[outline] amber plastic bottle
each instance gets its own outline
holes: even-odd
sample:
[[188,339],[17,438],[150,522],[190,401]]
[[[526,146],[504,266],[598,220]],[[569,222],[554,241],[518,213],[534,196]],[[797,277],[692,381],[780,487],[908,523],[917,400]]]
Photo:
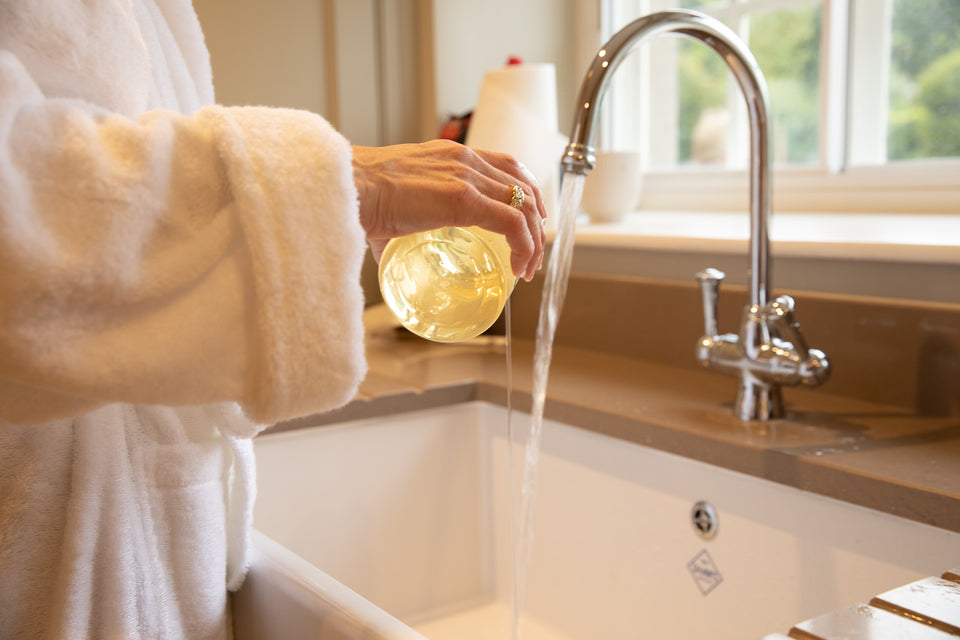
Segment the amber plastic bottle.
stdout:
[[496,321],[516,283],[510,264],[510,250],[505,238],[501,235],[475,227],[448,227],[414,234],[390,240],[382,256],[379,269],[379,284],[384,300],[401,324],[417,335],[438,342],[454,342],[468,339],[483,333]]

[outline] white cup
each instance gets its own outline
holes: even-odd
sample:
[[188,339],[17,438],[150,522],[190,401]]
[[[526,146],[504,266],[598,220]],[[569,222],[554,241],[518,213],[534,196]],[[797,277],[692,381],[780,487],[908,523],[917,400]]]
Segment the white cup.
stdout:
[[639,151],[605,151],[596,153],[596,164],[587,176],[584,186],[581,206],[593,222],[611,222],[619,220],[627,213],[637,209],[642,191],[642,178],[641,157]]

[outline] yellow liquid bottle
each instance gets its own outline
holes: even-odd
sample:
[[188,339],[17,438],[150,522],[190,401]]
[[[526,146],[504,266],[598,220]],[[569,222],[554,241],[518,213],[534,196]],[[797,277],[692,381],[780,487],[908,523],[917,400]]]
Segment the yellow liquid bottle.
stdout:
[[475,227],[447,227],[393,239],[387,245],[380,261],[379,284],[384,300],[401,324],[417,335],[438,342],[452,342],[469,339],[482,333],[497,320],[516,282],[510,264],[510,250],[504,236]]

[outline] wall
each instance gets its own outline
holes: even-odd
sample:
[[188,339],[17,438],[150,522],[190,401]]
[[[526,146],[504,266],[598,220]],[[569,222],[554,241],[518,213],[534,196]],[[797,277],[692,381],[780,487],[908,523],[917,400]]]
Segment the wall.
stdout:
[[[960,305],[954,305],[804,292],[797,297],[796,318],[809,347],[821,349],[833,364],[830,377],[815,393],[854,399],[910,411],[917,415],[960,418]],[[673,281],[661,278],[623,278],[572,273],[555,340],[559,345],[636,359],[689,371],[702,370],[694,355],[704,328],[701,291],[693,281]],[[519,283],[512,298],[512,336],[531,340],[535,337],[544,277],[538,277],[531,283]],[[725,286],[720,289],[717,319],[720,333],[738,333],[748,296],[744,286]],[[954,419],[937,428],[935,438],[956,439],[958,425]],[[858,419],[855,413],[842,412],[833,417],[839,422]],[[730,376],[730,402],[735,397],[737,382]],[[796,392],[788,389],[785,393],[789,402]],[[890,411],[889,418],[896,419],[898,412]]]
[[325,113],[328,99],[324,75],[326,57],[322,35],[325,30],[323,4],[314,0],[281,0],[269,3],[255,0],[194,0],[194,6],[202,25],[211,58],[218,101],[225,104],[258,104],[299,108]]
[[261,104],[306,109],[322,114],[355,144],[375,145],[414,141],[421,139],[420,106],[422,95],[419,14],[420,0],[285,0],[269,3],[256,0],[195,0],[195,7],[203,26],[211,56],[218,101],[224,104]]
[[225,104],[262,104],[309,109],[325,116],[356,144],[389,144],[434,138],[443,119],[452,114],[466,112],[474,106],[485,71],[503,65],[508,55],[519,55],[529,62],[553,62],[557,67],[560,128],[567,128],[572,117],[573,99],[586,63],[577,66],[574,45],[575,0],[526,0],[522,3],[497,0],[481,3],[470,0],[283,0],[269,3],[258,0],[195,0],[195,7],[204,29],[211,54],[218,100]]
[[558,116],[561,130],[567,132],[572,121],[574,101],[581,77],[587,66],[587,61],[577,61],[574,44],[576,9],[574,0],[487,0],[483,2],[441,0],[434,3],[436,98],[436,112],[441,115],[464,113],[474,106],[485,71],[502,66],[509,55],[518,55],[528,62],[549,62],[556,65],[558,82]]
[[[473,108],[486,70],[502,66],[509,55],[519,55],[529,62],[552,62],[557,66],[559,126],[566,130],[572,118],[573,101],[587,63],[578,65],[574,40],[575,22],[586,19],[576,0],[491,0],[481,3],[470,0],[274,0],[193,0],[210,50],[218,101],[223,104],[257,104],[307,109],[322,114],[355,144],[378,145],[421,141],[435,137],[444,118]],[[368,258],[363,276],[368,302],[379,301],[375,264]]]

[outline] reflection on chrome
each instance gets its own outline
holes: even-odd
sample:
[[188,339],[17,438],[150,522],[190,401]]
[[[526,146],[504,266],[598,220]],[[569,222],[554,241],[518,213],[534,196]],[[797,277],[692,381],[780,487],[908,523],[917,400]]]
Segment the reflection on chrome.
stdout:
[[733,413],[742,420],[767,420],[783,417],[784,409],[780,386],[787,385],[817,386],[829,377],[830,365],[822,351],[808,348],[793,315],[794,300],[787,295],[771,300],[768,223],[770,210],[769,103],[765,80],[753,56],[737,35],[716,19],[694,11],[677,10],[652,14],[634,21],[616,33],[594,58],[581,86],[570,141],[561,162],[564,173],[587,174],[595,165],[594,141],[599,113],[599,105],[613,73],[625,57],[643,40],[661,33],[675,33],[704,42],[721,56],[735,77],[745,99],[750,125],[750,230],[749,302],[744,310],[739,334],[719,334],[716,319],[718,287],[725,274],[709,268],[697,275],[703,292],[705,332],[697,347],[697,359],[704,367],[741,378]]

